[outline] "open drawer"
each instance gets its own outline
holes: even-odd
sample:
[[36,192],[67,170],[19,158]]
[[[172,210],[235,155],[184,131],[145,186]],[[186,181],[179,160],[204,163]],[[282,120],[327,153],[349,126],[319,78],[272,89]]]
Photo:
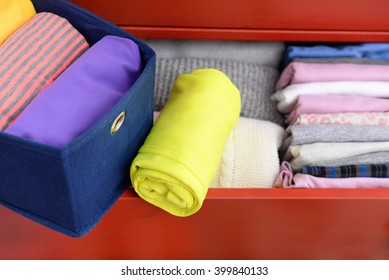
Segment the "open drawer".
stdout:
[[[89,235],[79,239],[72,239],[36,224],[1,207],[0,212],[0,259],[256,259],[389,259],[389,189],[210,189],[202,209],[193,216],[182,218],[175,217],[143,201],[131,190],[127,190],[103,219]],[[230,0],[198,1],[191,3],[175,0],[138,2],[121,0],[103,1],[71,0],[75,3],[117,24],[136,36],[146,38],[224,39],[235,40],[317,41],[328,42],[389,42],[389,19],[386,14],[389,9],[389,4],[381,1],[347,0],[331,0],[321,4],[306,0],[290,1],[254,0],[234,1]]]

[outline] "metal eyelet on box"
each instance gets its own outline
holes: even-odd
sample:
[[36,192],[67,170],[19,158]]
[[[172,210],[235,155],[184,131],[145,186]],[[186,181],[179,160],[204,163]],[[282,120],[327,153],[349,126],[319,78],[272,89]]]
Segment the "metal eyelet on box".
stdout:
[[112,124],[111,129],[111,134],[113,134],[117,132],[120,128],[124,122],[125,118],[125,113],[124,111],[120,113],[116,118]]

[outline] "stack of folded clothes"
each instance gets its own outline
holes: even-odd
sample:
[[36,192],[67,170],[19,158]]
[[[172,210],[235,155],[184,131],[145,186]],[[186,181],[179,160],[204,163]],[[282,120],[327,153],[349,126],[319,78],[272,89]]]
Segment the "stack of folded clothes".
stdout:
[[4,4],[5,8],[0,11],[0,22],[7,18],[5,23],[1,25],[0,36],[0,131],[44,144],[55,146],[63,146],[68,144],[89,128],[113,106],[129,89],[141,73],[142,68],[140,55],[138,46],[129,39],[113,36],[106,36],[90,47],[82,34],[77,31],[68,20],[52,13],[46,12],[36,13],[30,0],[20,0],[16,1],[0,1],[0,5]]
[[239,120],[227,139],[221,159],[214,178],[209,187],[214,188],[271,188],[280,170],[280,162],[278,152],[284,132],[282,114],[277,111],[276,104],[271,98],[275,84],[279,76],[278,66],[281,61],[284,50],[284,42],[272,42],[185,40],[148,39],[144,41],[155,50],[157,55],[155,101],[155,111],[161,111],[169,98],[174,84],[178,77],[185,73],[190,73],[197,69],[211,68],[221,70],[240,91],[241,99],[241,108]]
[[285,115],[286,135],[279,151],[284,161],[281,166],[281,171],[275,183],[275,187],[319,188],[334,187],[338,188],[357,187],[388,187],[389,167],[389,135],[387,127],[389,118],[389,82],[389,44],[381,43],[365,43],[367,44],[289,46],[285,54],[282,73],[275,86],[276,91],[272,97],[277,103],[278,110]]

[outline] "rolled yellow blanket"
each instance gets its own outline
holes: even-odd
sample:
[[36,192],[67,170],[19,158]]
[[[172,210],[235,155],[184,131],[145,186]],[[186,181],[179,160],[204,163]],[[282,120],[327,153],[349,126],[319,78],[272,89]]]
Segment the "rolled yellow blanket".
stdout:
[[0,0],[0,45],[11,35],[20,27],[33,17],[36,13],[34,6],[30,0]]
[[215,176],[224,148],[226,140],[239,119],[241,105],[240,92],[225,74],[215,69],[198,69],[189,74],[183,74],[178,77],[174,84],[169,98],[135,159],[132,163],[130,170],[130,175],[133,187],[140,197],[152,204],[176,216],[190,216],[200,209],[205,198],[209,186]]

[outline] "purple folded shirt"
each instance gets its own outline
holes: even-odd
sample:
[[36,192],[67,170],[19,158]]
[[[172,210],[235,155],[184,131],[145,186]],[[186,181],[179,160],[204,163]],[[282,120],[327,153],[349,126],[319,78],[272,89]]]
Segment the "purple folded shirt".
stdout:
[[105,114],[127,92],[139,76],[142,70],[141,59],[138,46],[129,39],[109,35],[104,37],[90,48],[67,69],[50,85],[43,90],[5,131],[7,133],[53,146],[64,146],[84,132]]

